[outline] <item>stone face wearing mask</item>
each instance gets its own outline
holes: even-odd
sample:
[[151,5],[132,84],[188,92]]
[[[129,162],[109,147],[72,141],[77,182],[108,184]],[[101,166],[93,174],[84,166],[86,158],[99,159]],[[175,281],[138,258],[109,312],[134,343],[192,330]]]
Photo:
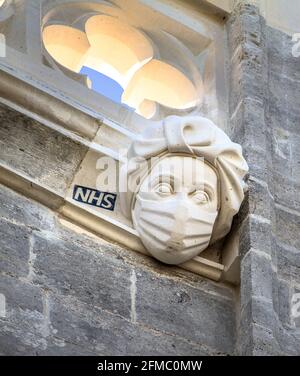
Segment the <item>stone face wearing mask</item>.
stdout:
[[247,162],[243,159],[241,146],[232,142],[226,134],[208,119],[197,116],[180,117],[172,116],[151,127],[133,142],[128,151],[126,164],[121,168],[120,179],[124,190],[120,192],[120,202],[123,213],[132,220],[134,226],[147,250],[157,259],[168,264],[180,264],[189,260],[198,255],[210,245],[223,238],[230,230],[234,215],[238,212],[244,197],[244,193],[246,186],[243,180],[248,170]]
[[143,182],[136,197],[132,214],[134,224],[145,246],[153,256],[164,263],[173,264],[182,263],[194,257],[207,248],[210,242],[214,224],[218,213],[218,178],[215,170],[201,159],[181,156],[169,156],[158,162]]

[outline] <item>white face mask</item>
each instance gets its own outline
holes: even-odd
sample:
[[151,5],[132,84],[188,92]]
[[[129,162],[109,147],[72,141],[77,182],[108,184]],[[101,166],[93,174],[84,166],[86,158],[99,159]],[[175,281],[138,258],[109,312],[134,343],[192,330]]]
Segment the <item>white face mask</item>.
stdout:
[[208,247],[217,215],[217,211],[210,212],[198,205],[193,204],[189,199],[185,198],[178,199],[172,198],[162,201],[148,200],[141,198],[138,194],[133,213],[133,222],[145,246],[152,256],[165,263],[170,264],[180,264],[193,258]]

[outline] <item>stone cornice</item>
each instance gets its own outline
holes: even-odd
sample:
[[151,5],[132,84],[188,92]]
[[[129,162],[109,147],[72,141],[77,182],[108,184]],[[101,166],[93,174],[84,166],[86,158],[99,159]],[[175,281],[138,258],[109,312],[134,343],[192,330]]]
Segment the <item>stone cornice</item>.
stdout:
[[44,122],[49,122],[68,130],[89,140],[93,140],[98,130],[101,123],[100,120],[96,119],[73,106],[69,105],[53,95],[49,94],[45,91],[41,90],[18,78],[0,69],[0,79],[1,83],[0,88],[0,97],[2,98],[13,107],[17,106],[27,112],[33,113],[37,116]]

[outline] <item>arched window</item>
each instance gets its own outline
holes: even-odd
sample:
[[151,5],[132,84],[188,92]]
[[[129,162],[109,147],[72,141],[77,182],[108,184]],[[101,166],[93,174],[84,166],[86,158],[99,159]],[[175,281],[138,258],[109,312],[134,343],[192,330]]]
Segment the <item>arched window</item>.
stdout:
[[[155,117],[160,106],[175,110],[191,110],[200,104],[203,96],[203,87],[200,73],[190,60],[191,70],[182,57],[186,54],[187,50],[181,42],[165,32],[161,31],[160,44],[156,43],[147,33],[114,16],[105,14],[90,15],[81,24],[81,28],[63,24],[46,23],[42,33],[44,46],[51,57],[62,66],[72,71],[89,77],[88,84],[90,88],[113,100],[133,109],[139,114],[148,119]],[[176,60],[165,59],[161,50],[165,41],[170,49],[177,51]]]

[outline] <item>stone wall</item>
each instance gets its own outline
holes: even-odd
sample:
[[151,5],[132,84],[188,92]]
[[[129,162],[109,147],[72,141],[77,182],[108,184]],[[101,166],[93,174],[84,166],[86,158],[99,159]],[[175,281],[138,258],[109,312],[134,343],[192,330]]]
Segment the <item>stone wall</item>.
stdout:
[[248,197],[240,214],[235,222],[235,227],[240,233],[241,275],[240,314],[236,352],[240,354],[255,355],[300,354],[300,328],[291,316],[293,295],[299,286],[300,242],[299,186],[300,168],[299,148],[300,142],[299,122],[300,116],[299,105],[300,61],[292,56],[292,41],[290,36],[266,26],[257,9],[243,1],[236,8],[228,23],[228,30],[231,62],[231,97],[230,108],[232,137],[242,145],[250,168]]
[[[299,132],[300,104],[297,95],[300,82],[299,58],[293,58],[291,37],[268,27],[256,8],[242,1],[227,21],[229,50],[230,84],[230,136],[242,145],[250,167],[249,180],[249,192],[233,227],[240,237],[241,279],[240,289],[207,280],[178,268],[166,267],[151,259],[86,233],[81,229],[67,226],[57,213],[26,197],[4,186],[0,186],[0,292],[6,299],[6,317],[0,317],[0,353],[8,355],[211,355],[220,354],[273,355],[300,355],[300,319],[291,315],[294,293],[300,293],[300,204],[299,193],[300,179]],[[6,106],[0,105],[0,163],[18,174],[36,180],[38,184],[46,185],[60,197],[64,194],[87,151],[85,147]]]
[[[30,199],[6,187],[0,186],[0,293],[6,297],[6,317],[0,318],[0,354],[9,355],[200,355],[229,354],[233,352],[235,336],[235,292],[233,288],[206,280],[177,268],[166,267],[147,257],[87,234],[81,229],[62,225],[58,214]],[[64,194],[72,175],[79,165],[86,152],[86,148],[27,117],[2,105],[0,111],[1,127],[0,165],[8,166],[17,174],[34,178],[36,182],[49,187],[58,194]]]
[[74,231],[62,226],[51,211],[1,185],[0,192],[1,213],[0,236],[1,257],[0,262],[0,292],[6,296],[6,318],[0,318],[0,353],[6,355],[192,355],[207,355],[232,353],[234,344],[234,297],[231,289],[176,270],[170,270],[147,258],[92,237]]

